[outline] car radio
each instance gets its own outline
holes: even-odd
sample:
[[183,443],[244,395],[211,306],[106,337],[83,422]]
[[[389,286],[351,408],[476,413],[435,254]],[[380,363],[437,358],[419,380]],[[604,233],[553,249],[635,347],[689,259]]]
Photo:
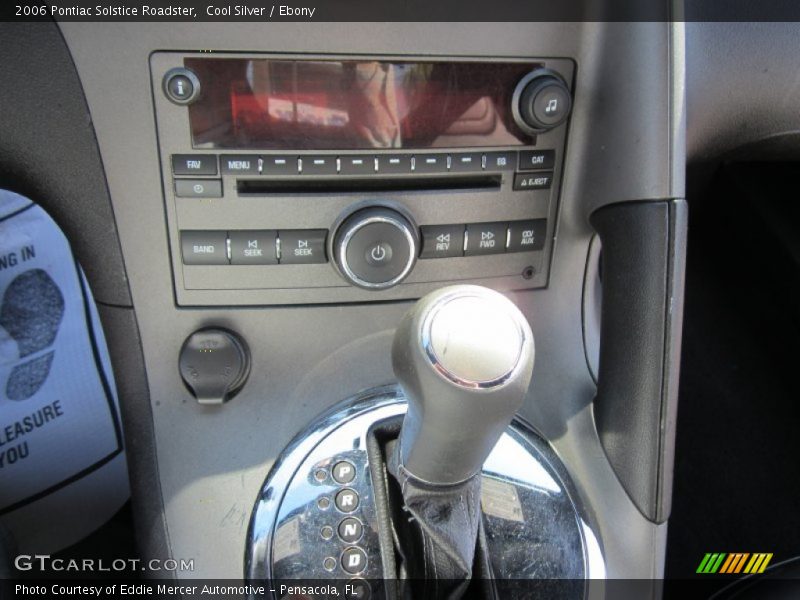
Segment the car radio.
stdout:
[[176,301],[185,306],[297,304],[417,298],[447,282],[471,282],[506,291],[547,286],[575,65],[569,59],[424,59],[155,52],[151,57],[151,72]]

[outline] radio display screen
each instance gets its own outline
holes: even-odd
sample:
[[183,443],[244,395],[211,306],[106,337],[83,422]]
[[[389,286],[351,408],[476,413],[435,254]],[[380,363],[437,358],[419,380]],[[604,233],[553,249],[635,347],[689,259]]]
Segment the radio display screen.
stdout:
[[511,110],[512,96],[517,83],[541,63],[507,62],[396,62],[392,61],[255,59],[198,57],[184,59],[185,66],[195,72],[201,83],[200,96],[188,109],[192,143],[195,148],[310,150],[397,148],[413,149],[515,146],[532,144],[534,140],[515,125]]

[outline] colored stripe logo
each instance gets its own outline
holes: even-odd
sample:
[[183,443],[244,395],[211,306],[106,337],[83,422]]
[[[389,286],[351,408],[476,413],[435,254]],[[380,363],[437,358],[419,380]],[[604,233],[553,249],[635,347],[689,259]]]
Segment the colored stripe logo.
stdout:
[[754,574],[763,573],[767,567],[773,556],[773,553],[706,553],[695,573],[702,574]]

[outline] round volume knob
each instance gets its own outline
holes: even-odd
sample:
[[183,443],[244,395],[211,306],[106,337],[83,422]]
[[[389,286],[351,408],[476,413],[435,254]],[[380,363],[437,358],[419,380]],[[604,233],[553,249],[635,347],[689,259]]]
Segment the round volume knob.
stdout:
[[411,225],[408,219],[395,210],[382,207],[375,207],[361,210],[348,217],[337,230],[333,245],[334,257],[338,268],[346,280],[355,285],[366,289],[377,290],[389,288],[401,282],[411,271],[417,257],[418,238],[415,227]]
[[519,82],[513,96],[512,103],[512,111],[516,122],[523,130],[529,133],[541,133],[554,128],[563,123],[567,118],[571,109],[572,102],[570,92],[565,82],[554,72],[543,68],[530,73]]

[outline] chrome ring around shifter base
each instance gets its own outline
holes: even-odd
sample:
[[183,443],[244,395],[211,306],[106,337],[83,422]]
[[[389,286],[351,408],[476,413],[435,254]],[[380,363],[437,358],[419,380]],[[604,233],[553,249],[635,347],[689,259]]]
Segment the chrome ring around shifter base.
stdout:
[[[367,454],[367,433],[375,423],[406,413],[406,400],[399,389],[393,386],[373,390],[334,408],[288,446],[270,472],[255,504],[248,532],[244,576],[251,581],[338,579],[382,580],[378,528]],[[487,543],[494,575],[499,580],[542,579],[568,579],[575,580],[605,578],[605,565],[599,542],[578,502],[566,472],[549,446],[518,418],[514,420],[488,457],[482,471],[482,505]],[[345,461],[355,467],[355,479],[341,484],[333,479],[333,465]],[[353,539],[353,527],[340,536],[339,525],[347,518],[358,520],[362,530],[359,539]],[[584,585],[579,585],[575,597],[584,597]]]

